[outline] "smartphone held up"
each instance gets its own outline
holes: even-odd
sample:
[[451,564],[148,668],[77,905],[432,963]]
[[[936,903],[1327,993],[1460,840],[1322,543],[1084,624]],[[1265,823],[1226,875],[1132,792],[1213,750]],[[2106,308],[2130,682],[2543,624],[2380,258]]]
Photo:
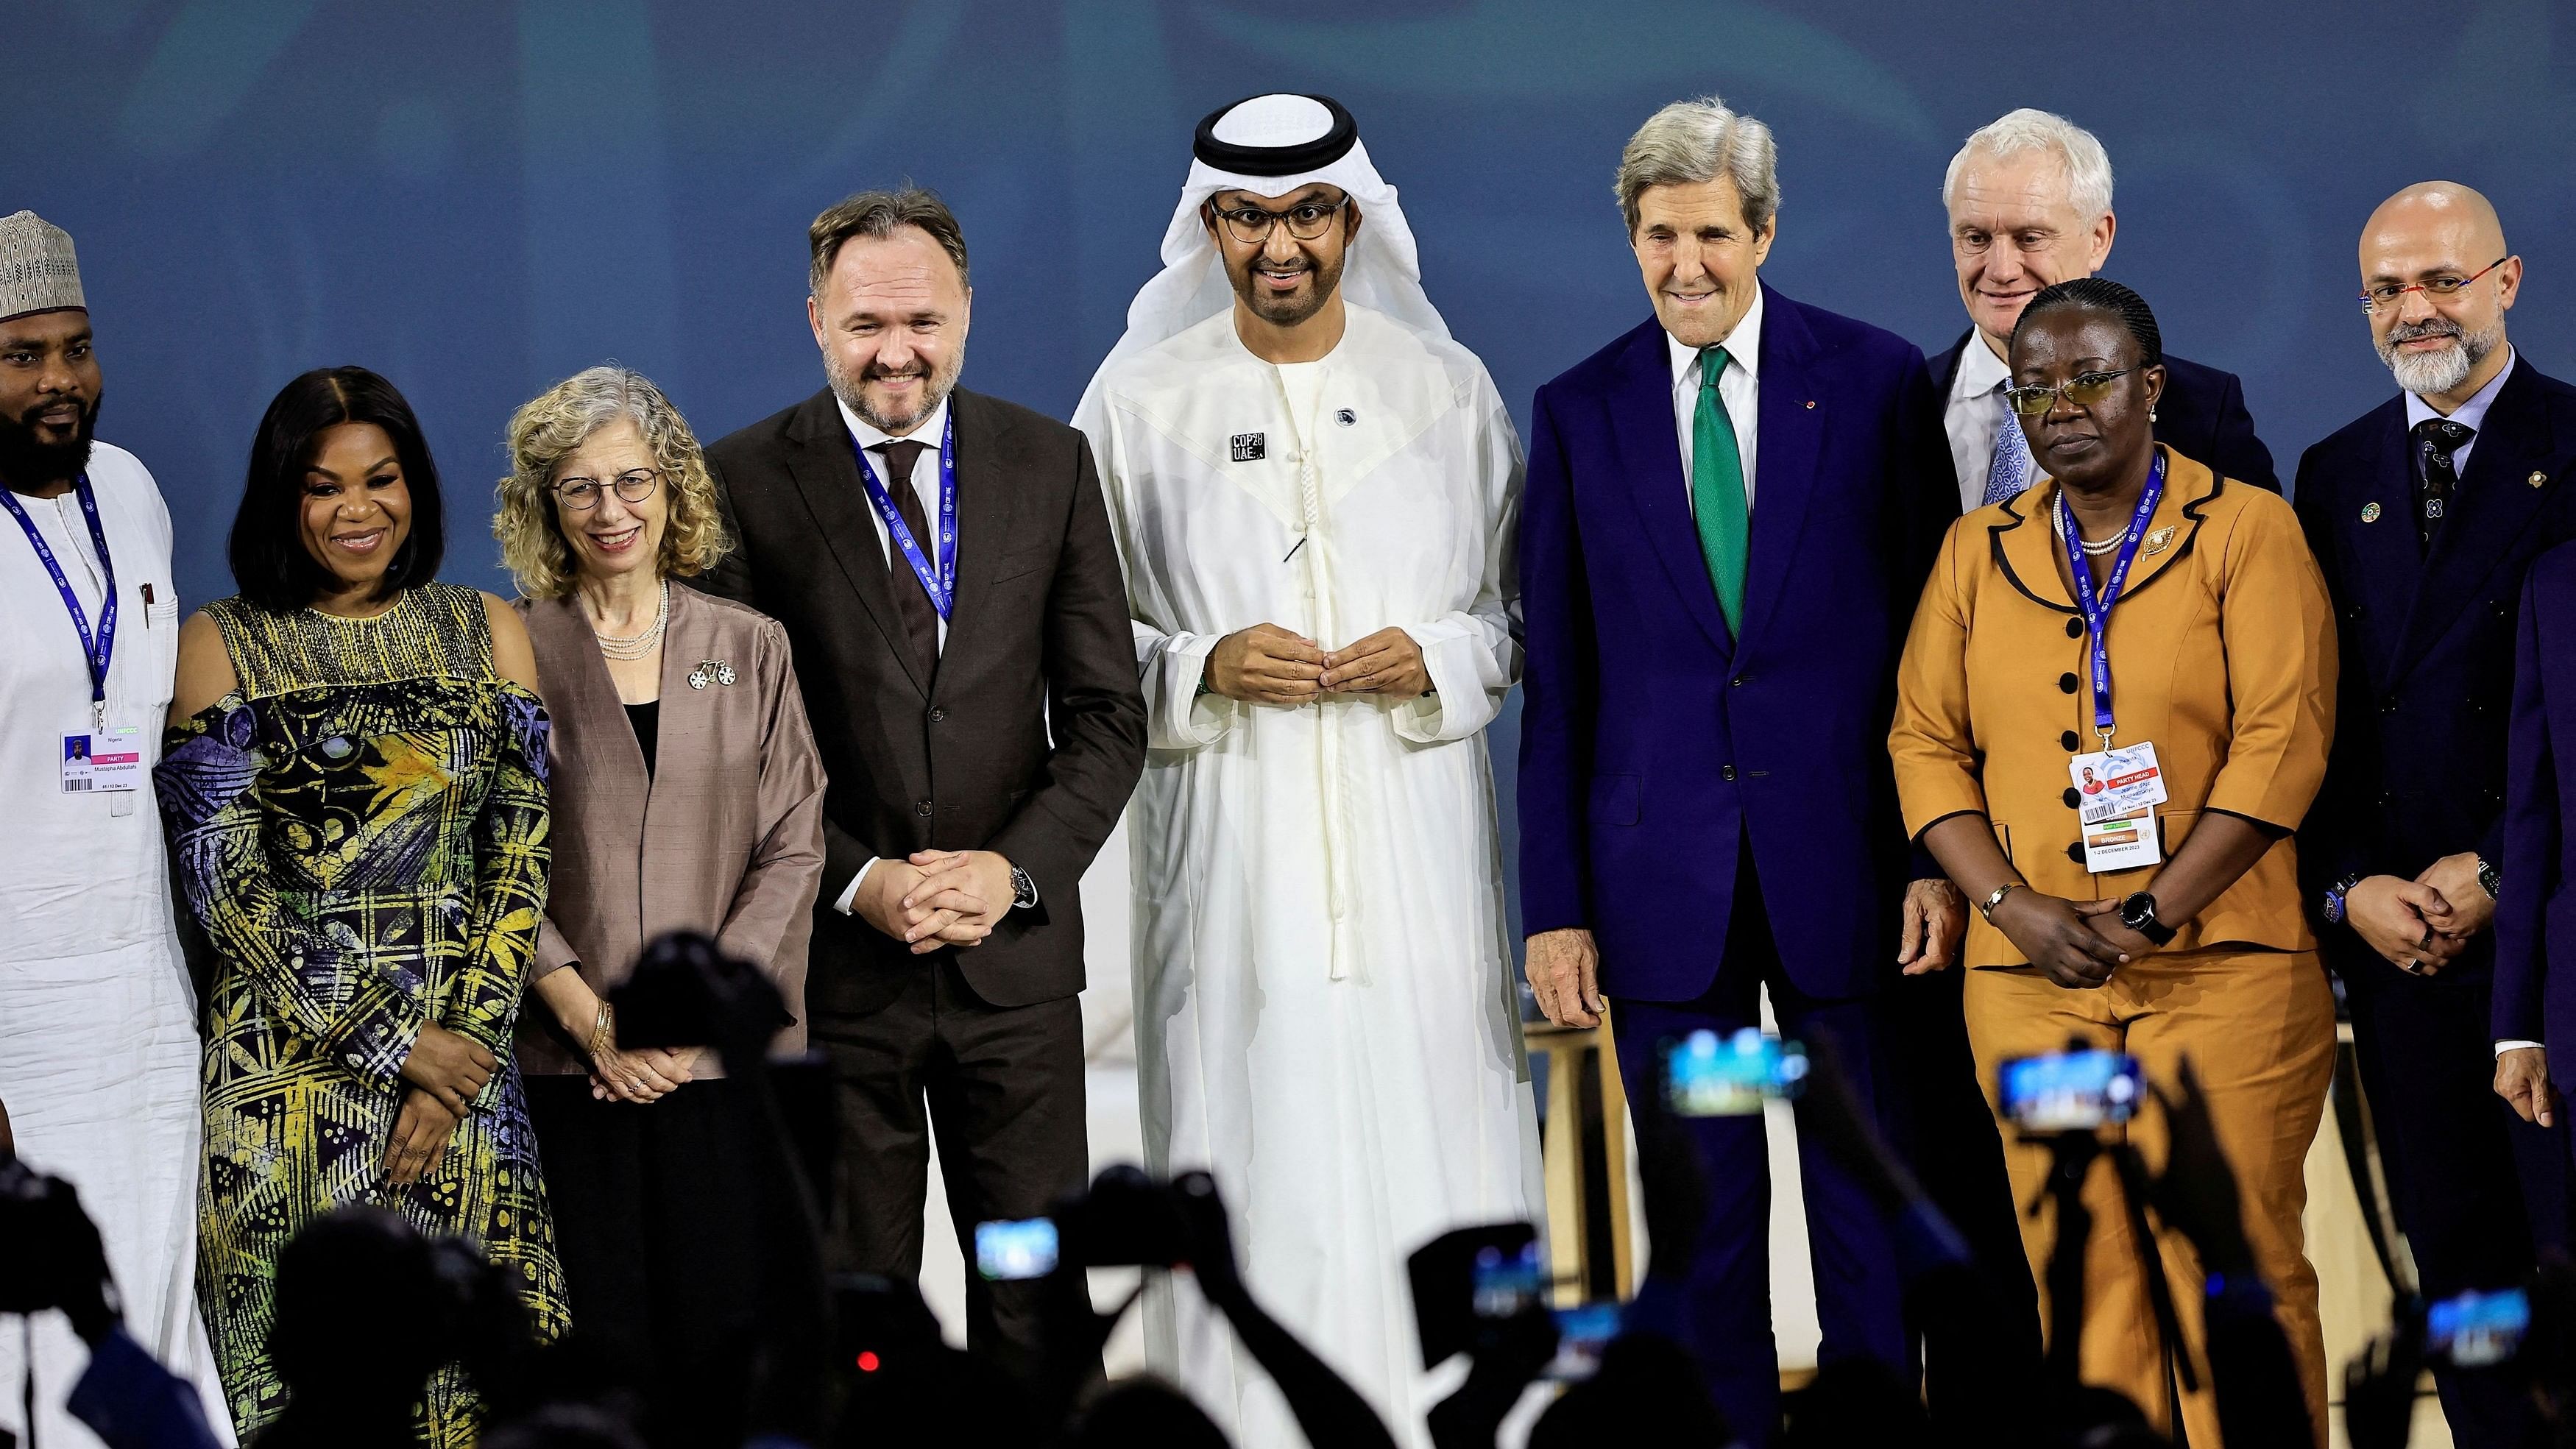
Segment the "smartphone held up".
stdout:
[[2134,1056],[2102,1049],[2081,1049],[2006,1060],[1999,1066],[2000,1113],[2023,1132],[2037,1134],[2088,1132],[2131,1120],[2145,1092],[2140,1067]]
[[1795,1098],[1804,1087],[1809,1064],[1803,1045],[1769,1036],[1750,1026],[1728,1035],[1704,1028],[1662,1045],[1667,1108],[1677,1116],[1700,1117],[1749,1115],[1761,1112],[1765,1100]]

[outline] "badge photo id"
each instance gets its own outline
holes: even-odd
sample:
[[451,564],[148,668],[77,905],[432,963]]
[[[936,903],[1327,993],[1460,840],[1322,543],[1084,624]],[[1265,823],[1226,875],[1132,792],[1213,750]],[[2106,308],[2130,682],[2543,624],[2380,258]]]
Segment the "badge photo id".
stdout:
[[2082,822],[2081,831],[2087,871],[2096,874],[2136,869],[2157,863],[2161,859],[2160,842],[2152,811],[2131,816]]
[[2080,819],[2086,824],[2137,814],[2167,802],[2168,793],[2152,742],[2072,756],[2069,775],[2079,794]]
[[132,726],[91,734],[61,736],[60,789],[67,794],[132,792],[139,789],[142,781],[142,741],[140,728]]

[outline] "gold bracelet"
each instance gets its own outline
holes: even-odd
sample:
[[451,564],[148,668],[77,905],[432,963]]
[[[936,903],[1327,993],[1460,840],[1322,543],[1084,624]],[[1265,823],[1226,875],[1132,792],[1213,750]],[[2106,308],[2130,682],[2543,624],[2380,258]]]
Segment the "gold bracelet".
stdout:
[[1991,924],[1993,912],[2010,892],[2025,886],[2025,881],[2015,879],[1998,887],[1978,904],[1982,915]]
[[594,1026],[589,1043],[589,1054],[595,1064],[614,1045],[614,1013],[612,1005],[603,998],[598,1005]]

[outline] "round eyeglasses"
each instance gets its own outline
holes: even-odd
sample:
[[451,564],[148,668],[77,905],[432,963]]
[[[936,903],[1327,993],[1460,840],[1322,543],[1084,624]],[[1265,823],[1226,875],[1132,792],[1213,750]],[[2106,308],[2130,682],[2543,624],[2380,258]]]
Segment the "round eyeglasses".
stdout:
[[[635,469],[619,475],[608,483],[620,500],[629,504],[641,503],[652,496],[660,484],[663,472],[657,469]],[[558,480],[553,487],[564,507],[574,511],[589,511],[599,504],[603,485],[600,480],[576,476]]]

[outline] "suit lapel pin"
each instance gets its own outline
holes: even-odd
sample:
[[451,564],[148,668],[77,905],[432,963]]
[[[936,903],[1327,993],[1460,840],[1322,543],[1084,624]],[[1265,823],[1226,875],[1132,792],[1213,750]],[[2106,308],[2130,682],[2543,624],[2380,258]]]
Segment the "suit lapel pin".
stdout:
[[2361,521],[2365,523],[2375,522],[2381,515],[2381,506],[2378,502],[2374,501],[2364,505],[2360,512]]
[[2152,555],[2163,551],[2171,542],[2177,530],[2177,526],[2168,526],[2149,533],[2144,540],[2143,552],[2147,555]]
[[1816,400],[1810,399],[1805,401],[1804,405],[1806,409],[1811,410],[1815,409],[1817,405]]
[[736,681],[736,672],[727,661],[712,659],[701,661],[686,678],[692,690],[705,690],[711,683],[721,686],[729,686]]
[[2533,488],[2543,487],[2547,480],[2546,472],[2534,471],[2527,478],[2527,485]]

